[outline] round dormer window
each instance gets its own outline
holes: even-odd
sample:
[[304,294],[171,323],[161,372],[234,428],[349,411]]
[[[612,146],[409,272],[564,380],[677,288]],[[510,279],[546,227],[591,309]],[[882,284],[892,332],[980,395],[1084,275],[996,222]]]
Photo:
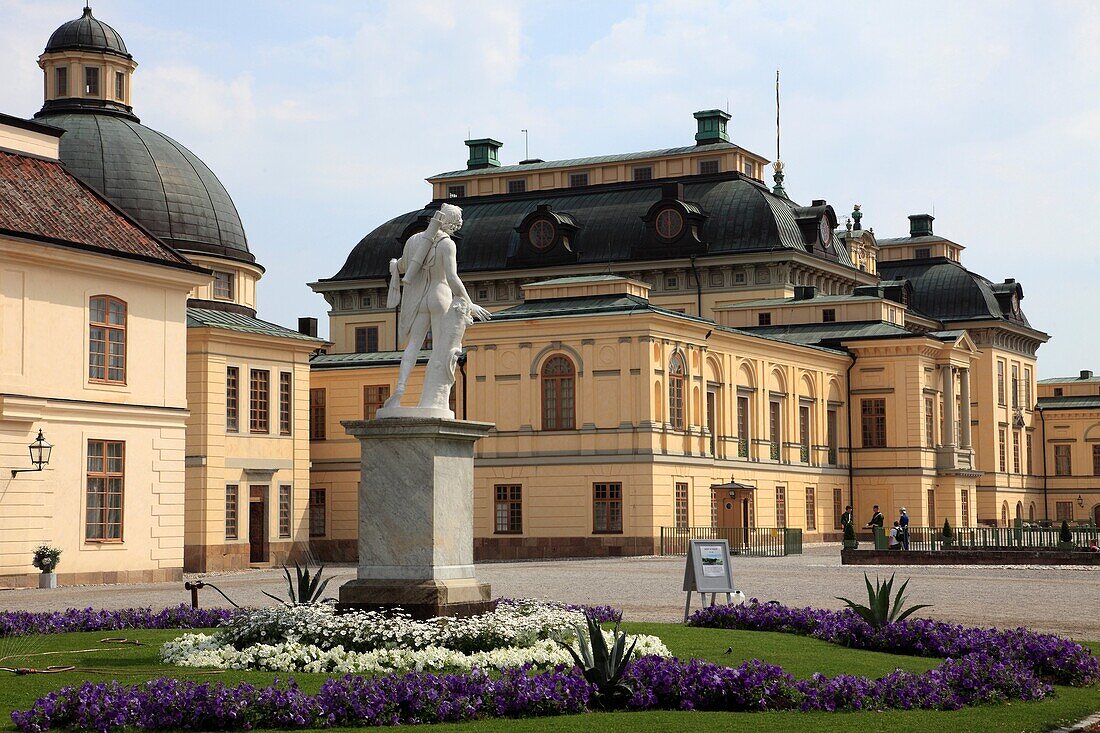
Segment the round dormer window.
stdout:
[[556,236],[556,231],[555,227],[549,220],[543,219],[539,219],[531,224],[528,233],[528,238],[532,247],[536,250],[543,251],[551,247],[555,240]]
[[682,216],[678,210],[674,208],[667,208],[660,211],[657,215],[655,221],[656,234],[663,239],[668,240],[673,240],[679,237],[683,230],[684,225],[684,221]]

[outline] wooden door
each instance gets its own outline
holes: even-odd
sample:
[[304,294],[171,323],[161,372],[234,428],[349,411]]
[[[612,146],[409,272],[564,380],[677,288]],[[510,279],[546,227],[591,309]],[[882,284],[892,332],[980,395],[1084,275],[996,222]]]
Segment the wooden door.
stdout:
[[251,563],[262,563],[268,561],[267,542],[267,486],[250,486],[249,516],[249,554]]

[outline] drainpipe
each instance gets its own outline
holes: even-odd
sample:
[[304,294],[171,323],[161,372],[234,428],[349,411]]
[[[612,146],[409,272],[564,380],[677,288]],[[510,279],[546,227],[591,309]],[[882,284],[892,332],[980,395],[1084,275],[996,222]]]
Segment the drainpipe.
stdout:
[[696,284],[697,296],[697,317],[704,318],[702,300],[701,284],[695,262],[696,258],[695,255],[691,255],[689,259]]
[[1044,520],[1049,522],[1048,497],[1048,479],[1047,456],[1047,445],[1045,427],[1045,413],[1041,407],[1037,410],[1040,416],[1041,426],[1041,447],[1043,459],[1042,461],[1043,471]]
[[847,370],[846,392],[847,396],[846,400],[847,434],[848,474],[849,493],[848,504],[852,506],[854,511],[855,504],[854,499],[853,453],[852,418],[851,374],[857,358],[855,353],[849,352],[852,360]]

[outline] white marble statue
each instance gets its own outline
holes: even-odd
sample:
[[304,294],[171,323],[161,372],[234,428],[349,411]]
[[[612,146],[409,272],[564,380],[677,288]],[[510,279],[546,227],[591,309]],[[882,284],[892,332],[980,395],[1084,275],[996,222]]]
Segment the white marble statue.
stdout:
[[[376,417],[455,417],[448,405],[463,336],[467,326],[475,320],[489,320],[490,312],[473,303],[457,272],[456,246],[451,236],[462,226],[461,209],[445,202],[431,220],[426,230],[410,237],[405,244],[401,258],[390,260],[390,283],[387,307],[400,307],[398,322],[398,342],[405,344],[395,391],[378,412]],[[402,407],[401,402],[410,375],[430,329],[433,336],[433,346],[427,366],[422,394],[417,407]]]

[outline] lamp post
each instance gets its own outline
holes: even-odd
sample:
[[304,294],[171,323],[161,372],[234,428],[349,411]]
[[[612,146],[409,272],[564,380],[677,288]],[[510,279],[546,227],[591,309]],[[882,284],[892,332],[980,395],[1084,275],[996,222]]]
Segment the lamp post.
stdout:
[[39,429],[37,437],[28,447],[30,456],[30,462],[36,467],[28,469],[11,469],[11,475],[13,479],[17,474],[26,472],[41,471],[49,462],[53,446],[45,440],[42,429]]

